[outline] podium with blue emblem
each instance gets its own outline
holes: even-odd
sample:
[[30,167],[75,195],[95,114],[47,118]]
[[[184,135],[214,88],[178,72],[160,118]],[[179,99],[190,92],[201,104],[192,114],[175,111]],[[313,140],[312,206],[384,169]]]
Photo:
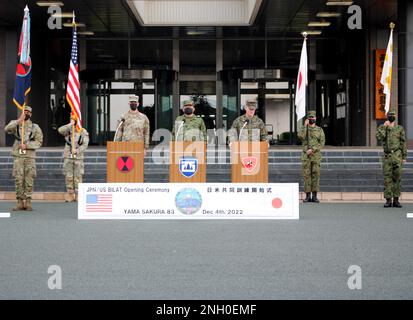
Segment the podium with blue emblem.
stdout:
[[202,141],[174,141],[170,143],[170,168],[169,170],[171,183],[202,183],[206,182],[206,144]]
[[260,142],[242,142],[233,142],[231,145],[231,179],[232,183],[268,183],[268,142],[264,141]]
[[144,182],[144,147],[142,141],[132,142],[115,142],[107,141],[107,183],[137,183]]

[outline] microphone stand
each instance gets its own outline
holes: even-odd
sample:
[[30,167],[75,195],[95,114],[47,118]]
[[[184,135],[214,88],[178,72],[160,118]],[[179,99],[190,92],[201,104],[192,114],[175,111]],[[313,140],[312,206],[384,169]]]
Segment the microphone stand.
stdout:
[[238,140],[241,141],[241,136],[244,129],[247,124],[249,124],[250,120],[248,119],[247,118],[243,126],[240,131],[239,138]]

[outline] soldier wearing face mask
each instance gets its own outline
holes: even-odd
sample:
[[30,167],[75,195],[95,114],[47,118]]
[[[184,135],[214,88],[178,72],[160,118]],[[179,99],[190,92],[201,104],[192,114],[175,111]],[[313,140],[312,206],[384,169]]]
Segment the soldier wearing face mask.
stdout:
[[206,127],[203,120],[195,115],[195,109],[194,104],[192,100],[185,100],[184,104],[182,109],[184,114],[176,118],[175,123],[172,134],[172,141],[202,141],[207,142],[207,136]]
[[150,125],[149,120],[145,114],[139,112],[138,107],[138,97],[134,95],[129,97],[129,102],[130,110],[120,118],[119,125],[114,141],[144,141],[145,155],[149,145]]
[[304,125],[298,133],[298,137],[302,142],[302,146],[303,150],[301,159],[302,161],[302,168],[304,184],[304,192],[306,193],[306,197],[303,202],[305,203],[312,202],[319,203],[319,199],[317,197],[320,187],[319,186],[322,158],[321,151],[325,144],[325,135],[323,129],[316,125],[316,111],[309,111],[306,119]]
[[32,194],[34,179],[36,175],[36,149],[40,148],[43,142],[43,133],[39,126],[31,122],[32,108],[26,105],[19,119],[11,121],[5,128],[5,132],[15,136],[15,141],[13,145],[12,153],[14,160],[13,171],[13,175],[15,178],[15,182],[17,205],[12,211],[22,211],[20,210],[32,211]]
[[407,153],[407,148],[406,137],[404,128],[400,125],[395,124],[396,118],[396,111],[390,111],[387,115],[387,121],[378,128],[376,136],[378,140],[382,142],[384,153],[382,158],[384,177],[384,196],[386,200],[384,207],[387,208],[391,207],[402,208],[401,204],[399,203],[399,199],[401,192],[401,187],[402,165],[406,163]]

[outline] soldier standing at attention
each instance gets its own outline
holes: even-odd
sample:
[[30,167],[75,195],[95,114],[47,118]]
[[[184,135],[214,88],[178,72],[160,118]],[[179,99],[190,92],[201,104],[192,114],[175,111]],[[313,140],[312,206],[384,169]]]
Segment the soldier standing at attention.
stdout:
[[267,141],[268,134],[265,125],[263,121],[255,115],[257,108],[257,102],[254,100],[248,100],[245,108],[246,114],[239,117],[235,119],[229,132],[229,139],[230,143],[237,141],[247,141],[251,142],[256,141]]
[[386,208],[393,207],[400,208],[403,206],[399,203],[399,199],[401,192],[401,187],[402,165],[406,163],[407,153],[406,137],[404,128],[400,125],[395,125],[396,117],[396,111],[390,111],[387,115],[387,121],[378,128],[376,136],[378,140],[382,142],[384,150],[384,154],[382,159],[384,176],[384,196],[386,200],[384,207]]
[[149,147],[150,124],[149,120],[145,114],[139,112],[138,107],[138,97],[134,95],[129,97],[129,103],[130,109],[127,113],[122,116],[118,130],[115,134],[115,138],[114,141],[144,141],[145,154],[146,156],[146,151]]
[[78,184],[82,182],[82,176],[84,173],[84,152],[87,148],[89,143],[89,135],[85,128],[81,128],[79,132],[76,129],[76,120],[71,117],[70,123],[59,128],[58,132],[65,137],[66,142],[64,152],[64,157],[63,172],[65,176],[66,189],[65,200],[67,202],[77,201]]
[[184,102],[183,109],[184,115],[179,116],[176,118],[174,127],[172,133],[172,141],[202,141],[207,142],[207,136],[206,127],[203,120],[195,115],[195,109],[194,104],[192,100],[185,100]]
[[36,157],[36,149],[40,148],[43,142],[43,133],[39,126],[31,122],[32,110],[31,106],[25,106],[24,111],[18,119],[10,122],[5,128],[5,132],[15,136],[15,141],[12,148],[12,154],[14,159],[13,172],[15,179],[17,205],[12,211],[19,211],[23,210],[32,211],[32,194],[34,178],[36,175],[36,165],[35,161]]
[[302,168],[304,183],[304,192],[306,193],[306,197],[303,202],[305,203],[312,202],[319,203],[317,196],[319,189],[321,163],[322,159],[321,151],[325,144],[325,135],[323,129],[316,125],[316,111],[309,111],[306,119],[304,125],[298,133],[298,137],[302,142],[303,153],[301,158],[302,162]]

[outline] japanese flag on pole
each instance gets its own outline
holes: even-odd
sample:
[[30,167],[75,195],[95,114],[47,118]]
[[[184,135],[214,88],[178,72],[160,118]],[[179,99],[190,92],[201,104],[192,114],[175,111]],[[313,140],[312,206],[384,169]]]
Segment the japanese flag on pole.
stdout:
[[306,38],[304,40],[301,54],[300,63],[297,79],[296,87],[295,100],[296,111],[297,117],[297,121],[305,117],[306,111],[306,88],[308,84],[308,70]]
[[389,40],[384,62],[382,74],[380,82],[384,87],[383,93],[386,95],[385,110],[386,115],[389,112],[390,108],[391,91],[392,75],[393,50],[393,32],[394,24],[391,24],[391,29],[390,38]]

